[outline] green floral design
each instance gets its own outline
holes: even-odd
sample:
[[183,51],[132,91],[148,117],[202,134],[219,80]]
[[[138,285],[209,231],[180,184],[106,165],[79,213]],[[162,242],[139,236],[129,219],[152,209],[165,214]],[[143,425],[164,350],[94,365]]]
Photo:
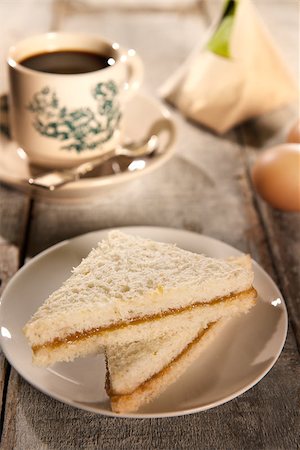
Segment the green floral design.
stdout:
[[27,107],[34,115],[34,120],[33,125],[37,132],[44,136],[64,142],[60,149],[70,151],[74,150],[79,153],[85,150],[91,150],[108,141],[112,136],[121,118],[120,107],[116,97],[118,93],[118,89],[114,81],[111,81],[98,83],[92,90],[91,93],[96,102],[96,106],[94,110],[88,107],[84,107],[73,110],[61,105],[55,91],[51,90],[49,87],[45,87],[35,94],[32,100]]

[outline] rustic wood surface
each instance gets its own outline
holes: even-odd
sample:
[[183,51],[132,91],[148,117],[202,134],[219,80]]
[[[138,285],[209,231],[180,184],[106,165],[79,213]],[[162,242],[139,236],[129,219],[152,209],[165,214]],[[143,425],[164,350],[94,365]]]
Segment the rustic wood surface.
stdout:
[[[289,311],[290,325],[284,350],[271,372],[256,386],[233,401],[209,411],[179,418],[131,420],[106,418],[72,408],[50,398],[30,387],[0,355],[1,449],[31,450],[36,449],[207,449],[299,449],[300,407],[299,383],[300,375],[300,287],[299,283],[300,261],[300,214],[275,211],[259,199],[253,190],[249,175],[250,165],[262,148],[282,141],[296,116],[296,109],[291,107],[249,122],[220,137],[199,126],[187,122],[174,111],[180,132],[177,153],[168,164],[154,172],[102,197],[94,204],[75,205],[48,203],[31,199],[26,195],[5,186],[0,186],[0,267],[1,289],[26,259],[61,240],[93,230],[126,225],[160,225],[196,231],[222,240],[252,254],[274,279],[284,294]],[[173,0],[162,2],[104,1],[30,0],[0,1],[2,23],[1,36],[3,43],[0,58],[2,63],[9,44],[32,33],[54,29],[96,32],[135,48],[142,56],[146,66],[145,89],[155,96],[159,86],[183,61],[204,33],[219,5],[218,1],[181,2]],[[293,73],[299,71],[298,17],[298,0],[277,1],[257,0],[257,5]],[[1,64],[1,93],[7,92],[7,82]]]

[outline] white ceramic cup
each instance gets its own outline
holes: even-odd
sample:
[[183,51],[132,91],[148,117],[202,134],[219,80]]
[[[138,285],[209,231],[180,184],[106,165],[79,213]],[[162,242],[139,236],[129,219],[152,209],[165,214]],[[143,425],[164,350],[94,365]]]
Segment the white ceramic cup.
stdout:
[[[58,33],[54,32],[28,38],[10,48],[8,58],[10,89],[10,112],[12,135],[18,144],[26,153],[32,163],[47,167],[70,167],[95,157],[118,144],[120,136],[120,125],[124,105],[129,96],[139,88],[142,80],[143,68],[141,60],[132,49],[128,50],[123,49],[116,43],[109,42],[99,36],[75,33]],[[77,74],[64,74],[48,73],[30,69],[21,64],[26,58],[38,54],[61,50],[86,51],[108,56],[110,65],[97,71]]]

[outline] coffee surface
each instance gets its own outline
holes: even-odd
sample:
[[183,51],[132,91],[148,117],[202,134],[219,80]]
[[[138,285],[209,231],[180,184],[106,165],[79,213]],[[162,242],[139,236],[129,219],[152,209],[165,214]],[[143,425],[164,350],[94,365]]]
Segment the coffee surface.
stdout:
[[103,69],[109,66],[108,61],[110,57],[94,53],[79,51],[67,51],[60,51],[37,54],[28,57],[19,63],[23,66],[37,71],[58,74],[76,74],[92,72]]

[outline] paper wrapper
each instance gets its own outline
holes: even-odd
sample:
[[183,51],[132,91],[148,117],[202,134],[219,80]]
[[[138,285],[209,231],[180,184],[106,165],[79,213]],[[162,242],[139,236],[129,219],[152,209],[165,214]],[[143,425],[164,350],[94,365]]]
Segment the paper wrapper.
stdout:
[[178,108],[184,115],[211,128],[219,133],[223,133],[237,124],[245,120],[262,114],[282,106],[296,99],[299,94],[296,83],[287,68],[276,48],[269,33],[250,0],[239,0],[230,37],[230,48],[231,56],[228,58],[220,56],[207,49],[205,44],[194,51],[183,66],[163,85],[160,92],[163,97]]

